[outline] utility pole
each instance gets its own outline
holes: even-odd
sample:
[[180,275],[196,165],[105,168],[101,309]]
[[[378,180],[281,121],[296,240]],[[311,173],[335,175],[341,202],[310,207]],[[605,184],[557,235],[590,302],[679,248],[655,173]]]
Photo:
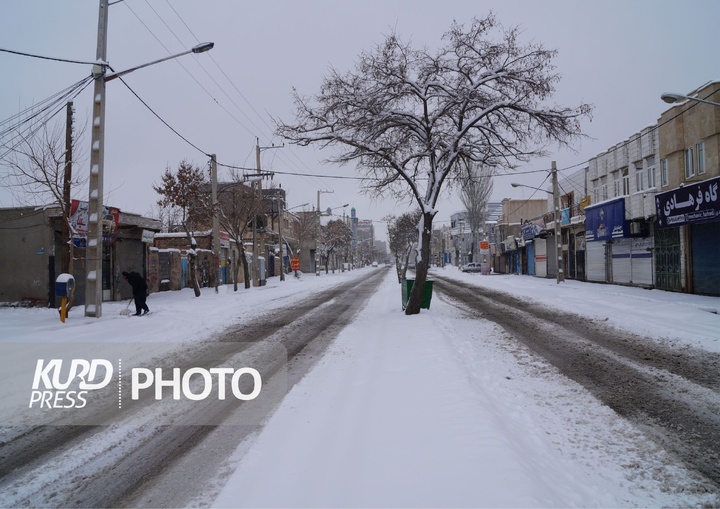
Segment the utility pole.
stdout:
[[63,186],[63,210],[64,214],[63,229],[64,237],[63,241],[67,242],[67,248],[63,253],[62,271],[66,273],[73,274],[73,241],[69,222],[69,218],[71,207],[71,191],[72,169],[72,142],[73,120],[73,101],[68,101],[66,109],[66,145],[64,175]]
[[280,280],[285,282],[284,261],[284,243],[282,235],[282,223],[283,219],[282,215],[283,205],[283,201],[282,195],[279,195],[279,206],[278,221],[278,230],[280,250],[280,255],[281,261]]
[[252,183],[254,187],[257,183],[257,192],[255,197],[258,205],[255,212],[253,220],[253,286],[256,287],[259,285],[259,277],[257,236],[257,217],[262,208],[261,168],[261,150],[259,144],[259,138],[256,138],[256,159],[257,181]]
[[[257,197],[259,208],[262,211],[262,193],[261,180],[262,176],[261,167],[261,150],[282,148],[285,146],[276,146],[272,145],[268,147],[261,147],[259,144],[259,138],[256,138],[256,158],[257,178],[258,192]],[[253,285],[258,287],[259,272],[257,252],[257,229],[256,227],[257,213],[253,222]]]
[[554,224],[554,235],[556,244],[557,266],[557,284],[564,280],[561,231],[560,219],[560,200],[556,162],[552,161],[551,167],[553,191]]
[[93,66],[94,87],[90,165],[86,260],[85,312],[85,316],[99,318],[102,314],[103,281],[102,274],[103,250],[103,185],[105,102],[107,46],[108,0],[99,0],[99,11],[96,59],[98,63]]
[[317,226],[315,236],[315,263],[316,275],[319,276],[320,274],[319,260],[318,251],[318,236],[320,235],[321,223],[320,219],[321,215],[320,206],[320,194],[323,193],[327,194],[335,192],[333,191],[325,191],[317,190]]
[[219,219],[218,215],[219,211],[218,194],[218,183],[216,157],[216,154],[211,154],[211,196],[213,215],[212,227],[213,229],[213,253],[215,280],[215,293],[219,293],[219,289],[220,269],[219,271],[220,259],[219,230]]

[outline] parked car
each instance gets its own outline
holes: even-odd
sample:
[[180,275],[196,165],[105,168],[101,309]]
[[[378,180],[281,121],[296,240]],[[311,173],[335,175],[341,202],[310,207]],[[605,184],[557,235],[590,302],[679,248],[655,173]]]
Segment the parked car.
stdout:
[[475,262],[471,262],[463,266],[461,270],[464,272],[481,272],[482,268],[481,263]]
[[372,262],[372,267],[378,267],[378,263],[375,261]]

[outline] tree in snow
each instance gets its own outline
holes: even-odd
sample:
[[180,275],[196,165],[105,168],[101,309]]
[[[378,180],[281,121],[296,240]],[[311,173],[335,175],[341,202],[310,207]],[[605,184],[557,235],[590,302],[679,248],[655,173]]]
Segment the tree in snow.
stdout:
[[[66,125],[59,123],[53,125],[28,122],[29,127],[25,132],[7,131],[12,135],[0,140],[0,165],[6,169],[0,177],[0,185],[8,189],[19,202],[31,205],[56,207],[60,210],[62,221],[62,243],[64,247],[60,254],[60,268],[62,272],[72,274],[74,270],[74,240],[75,232],[71,223],[71,196],[79,188],[83,188],[88,179],[87,173],[79,174],[73,171],[73,160],[78,160],[80,155],[80,144],[86,129],[86,124],[77,129],[73,128],[72,103],[69,103]],[[72,308],[74,297],[72,295],[66,307],[68,312]]]
[[337,267],[336,258],[338,252],[344,252],[350,245],[352,238],[352,232],[342,220],[338,219],[329,221],[326,225],[320,227],[320,239],[323,249],[323,257],[325,262],[326,274],[329,270],[329,262],[332,257],[334,261],[333,266],[333,270]]
[[208,210],[211,210],[210,195],[207,191],[208,187],[208,179],[203,170],[184,160],[179,165],[175,174],[168,167],[163,174],[159,185],[153,184],[153,188],[162,198],[157,202],[158,206],[175,208],[180,211],[181,225],[187,236],[190,247],[187,251],[188,263],[190,271],[189,275],[193,285],[194,293],[197,298],[201,295],[199,282],[197,278],[197,255],[196,251],[197,245],[193,233],[196,225],[208,223]]
[[475,261],[475,251],[478,245],[478,233],[484,227],[487,209],[487,203],[492,192],[493,185],[492,178],[493,170],[488,168],[477,166],[469,170],[470,174],[460,189],[460,198],[466,210],[468,223],[471,231],[472,241],[470,251],[470,261]]
[[237,282],[240,270],[242,267],[244,278],[244,286],[246,290],[250,288],[251,279],[249,266],[243,238],[253,226],[253,221],[257,221],[257,226],[264,225],[266,220],[263,214],[262,200],[254,185],[247,186],[245,175],[232,171],[232,182],[220,184],[218,189],[219,213],[219,220],[221,228],[234,240],[240,254],[240,264],[235,263],[234,291],[237,291]]
[[416,277],[405,314],[418,314],[429,265],[431,233],[436,204],[444,185],[461,185],[469,178],[468,169],[480,164],[489,167],[514,167],[517,163],[544,154],[544,147],[553,142],[564,145],[581,135],[579,119],[591,113],[591,106],[584,104],[573,108],[547,104],[560,77],[551,64],[556,52],[534,43],[521,44],[519,28],[504,29],[491,13],[485,19],[474,19],[468,28],[455,22],[443,37],[444,43],[436,52],[413,49],[395,34],[390,34],[380,46],[359,56],[355,69],[343,74],[332,68],[315,97],[303,97],[295,90],[295,123],[276,122],[278,134],[298,145],[332,146],[338,149],[327,161],[343,164],[352,163],[370,179],[365,188],[368,193],[412,200],[421,208],[422,215],[418,225],[418,253]]
[[422,215],[420,210],[416,210],[418,211],[405,213],[398,217],[392,216],[388,216],[383,219],[387,222],[389,248],[394,255],[399,284],[405,278],[409,262],[409,258],[416,246],[418,237],[417,232],[417,226]]

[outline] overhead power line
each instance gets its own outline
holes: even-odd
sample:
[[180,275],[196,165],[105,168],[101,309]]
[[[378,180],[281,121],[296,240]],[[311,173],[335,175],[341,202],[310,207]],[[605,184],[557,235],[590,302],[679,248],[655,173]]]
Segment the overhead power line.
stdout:
[[93,62],[83,61],[68,59],[39,55],[13,50],[2,48],[0,48],[0,52],[4,52],[18,55],[23,56],[41,59],[47,60],[86,65],[94,65],[99,62]]

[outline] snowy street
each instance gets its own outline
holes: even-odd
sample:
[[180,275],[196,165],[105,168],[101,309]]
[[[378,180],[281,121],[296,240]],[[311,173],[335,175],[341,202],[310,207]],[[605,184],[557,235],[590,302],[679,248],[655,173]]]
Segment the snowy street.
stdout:
[[[657,353],[668,350],[717,366],[720,350],[720,299],[573,281],[561,283],[524,276],[462,274],[455,268],[433,269],[438,282],[430,309],[408,318],[401,311],[399,286],[392,270],[367,268],[350,272],[268,282],[269,286],[235,293],[223,287],[217,295],[207,288],[197,300],[190,290],[154,294],[147,300],[153,314],[138,319],[119,316],[124,303],[107,303],[101,320],[72,315],[61,325],[54,310],[0,308],[0,347],[36,342],[30,347],[42,352],[43,344],[122,342],[129,337],[147,343],[148,351],[172,344],[190,350],[200,342],[226,341],[231,330],[248,337],[260,333],[264,322],[282,342],[304,330],[315,338],[293,355],[288,348],[287,394],[273,411],[254,426],[178,427],[158,444],[152,442],[162,426],[139,414],[80,435],[14,470],[1,469],[0,506],[60,507],[93,505],[82,495],[89,485],[101,486],[105,470],[147,471],[118,500],[95,498],[132,507],[214,506],[373,507],[583,507],[719,505],[720,486],[665,446],[657,431],[611,409],[592,386],[589,390],[527,346],[521,324],[501,326],[481,315],[494,313],[480,297],[499,292],[531,309],[565,316],[564,329],[571,321],[568,313],[594,325],[652,339]],[[668,366],[650,368],[678,400],[690,394],[697,413],[716,415],[720,399],[717,369],[702,380],[686,379]],[[18,428],[2,428],[0,466],[7,465],[13,439],[19,440]],[[166,456],[159,464],[137,464],[132,460],[145,448]],[[460,301],[456,292],[477,287],[477,309]],[[541,323],[528,334],[571,341]],[[383,280],[376,290],[371,289],[373,275]]]

